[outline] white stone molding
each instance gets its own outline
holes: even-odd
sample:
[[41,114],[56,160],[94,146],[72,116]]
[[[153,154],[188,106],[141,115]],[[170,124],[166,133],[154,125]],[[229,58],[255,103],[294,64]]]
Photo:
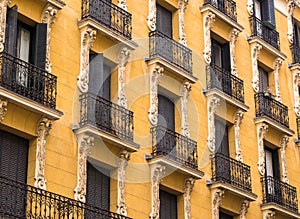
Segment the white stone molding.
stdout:
[[85,203],[86,199],[86,191],[87,171],[87,158],[90,153],[92,148],[94,144],[94,137],[87,135],[83,135],[78,137],[78,158],[77,181],[77,185],[74,191],[74,199]]
[[126,0],[118,0],[118,7],[122,8],[123,10],[127,11],[127,5]]
[[211,32],[210,32],[213,25],[215,21],[215,14],[211,12],[209,12],[204,18],[204,51],[203,51],[205,63],[209,65],[211,62]]
[[294,0],[295,5],[300,8],[300,0]]
[[80,64],[80,73],[78,77],[77,78],[77,84],[80,91],[80,92],[84,93],[88,92],[89,74],[89,51],[93,44],[96,38],[96,34],[97,32],[94,28],[90,27],[86,27],[81,29],[81,45]]
[[185,22],[184,18],[186,7],[187,9],[188,0],[179,0],[178,8],[179,8],[178,12],[179,18],[179,42],[185,46],[187,46],[187,41],[185,31]]
[[46,141],[49,134],[49,132],[52,126],[52,121],[45,117],[42,117],[38,124],[37,131],[37,137],[36,158],[36,165],[35,169],[34,186],[40,189],[46,190],[45,166],[46,152]]
[[215,152],[215,115],[217,108],[220,104],[220,99],[214,96],[212,96],[208,98],[208,131],[207,146],[210,152],[213,153]]
[[156,29],[156,0],[148,0],[148,4],[149,10],[147,19],[147,23],[148,27],[150,30],[151,31],[155,31]]
[[51,4],[46,4],[45,8],[43,9],[42,16],[42,23],[46,23],[47,25],[47,34],[46,53],[46,59],[45,68],[47,72],[51,73],[52,71],[52,65],[50,57],[50,53],[51,37],[51,32],[52,26],[56,17],[57,11],[58,13],[58,8],[54,6]]
[[189,177],[185,180],[184,189],[184,205],[185,219],[191,219],[191,193],[192,193],[195,182],[195,178],[191,177]]
[[130,153],[127,151],[125,150],[120,153],[118,165],[118,198],[117,213],[123,215],[123,216],[127,216],[127,208],[125,198],[125,184],[126,168],[128,164],[129,158],[130,160]]
[[252,47],[251,51],[252,59],[252,72],[253,70],[252,86],[253,88],[256,93],[259,92],[259,77],[258,64],[258,60],[262,46],[258,43],[257,43]]
[[231,74],[237,77],[238,77],[238,72],[236,64],[236,42],[239,35],[240,31],[239,31],[235,28],[234,27],[230,33],[229,37],[230,41],[230,54]]
[[283,60],[280,58],[276,58],[274,62],[274,77],[275,83],[276,99],[277,101],[282,102],[281,96],[280,87],[279,72],[282,65]]
[[5,43],[6,25],[7,7],[10,4],[11,0],[4,0],[0,1],[0,52],[2,52],[4,51]]
[[148,117],[150,122],[152,126],[156,126],[158,122],[158,86],[160,82],[160,80],[163,74],[164,68],[159,65],[155,64],[157,65],[151,66],[150,73],[150,107],[148,111]]
[[131,49],[130,51],[127,47],[123,47],[120,51],[119,53],[118,60],[119,64],[118,65],[118,104],[123,107],[127,109],[128,108],[127,104],[126,91],[126,83],[127,69],[126,67],[131,54]]
[[243,162],[243,158],[242,153],[240,142],[240,126],[242,122],[244,115],[244,111],[243,111],[239,109],[235,112],[234,117],[234,128],[235,140],[236,156],[236,160]]
[[286,183],[289,183],[288,173],[286,161],[286,148],[288,144],[289,140],[289,137],[287,135],[283,135],[280,140],[280,152],[281,156],[282,170],[282,181]]
[[159,197],[159,186],[165,174],[165,166],[164,166],[160,164],[153,164],[151,167],[151,188],[152,202],[151,207],[152,205],[152,210],[149,216],[149,219],[159,219],[160,200]]
[[250,16],[252,16],[254,13],[254,4],[253,0],[248,0],[247,5],[247,10]]
[[224,191],[220,189],[214,189],[212,192],[212,219],[219,219],[219,209],[222,204],[222,200],[224,196]]
[[300,78],[300,71],[296,72],[293,73],[293,78],[294,94],[294,110],[298,118],[300,115],[300,99],[299,94]]
[[265,172],[265,157],[264,142],[264,138],[265,138],[268,131],[268,126],[266,123],[262,122],[262,123],[257,124],[257,132],[258,150],[258,170],[261,175],[264,176]]
[[182,124],[181,122],[182,128],[181,126],[182,131],[182,135],[183,135],[189,138],[190,136],[190,130],[188,120],[188,100],[189,94],[191,90],[191,84],[188,82],[184,82],[181,87],[181,104]]
[[294,0],[287,0],[287,5],[288,13],[287,17],[288,27],[288,31],[287,36],[290,43],[291,44],[293,44],[294,38],[294,33],[293,18],[294,10],[296,6]]
[[267,210],[263,211],[263,219],[275,219],[275,212],[271,210]]
[[250,207],[250,202],[247,200],[245,200],[241,202],[240,215],[240,219],[246,219],[246,215],[248,211],[249,205]]
[[0,99],[0,123],[2,122],[5,117],[7,110],[8,101],[5,99]]

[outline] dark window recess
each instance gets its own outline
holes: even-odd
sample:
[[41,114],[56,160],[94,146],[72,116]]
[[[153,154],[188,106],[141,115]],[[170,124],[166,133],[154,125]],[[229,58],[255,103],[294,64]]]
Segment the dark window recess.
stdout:
[[276,25],[275,19],[275,15],[274,0],[255,0],[254,3],[254,9],[255,17],[262,21],[264,25],[270,28],[271,29],[275,29]]
[[294,21],[294,43],[293,41],[294,45],[296,45],[299,49],[300,45],[300,27],[299,23]]
[[216,145],[215,143],[216,149],[216,153],[221,153],[226,156],[229,157],[229,150],[228,133],[228,125],[227,127],[225,121],[223,121],[216,119],[215,122],[215,133]]
[[260,67],[258,68],[259,72],[259,91],[261,92],[265,92],[269,90],[269,85],[268,72],[263,69],[263,68]]
[[279,163],[278,150],[273,150],[269,148],[265,147],[265,152],[266,172],[265,170],[266,176],[271,176],[275,178],[280,180],[280,167]]
[[167,36],[167,37],[172,38],[172,12],[168,11],[167,9],[163,7],[158,4],[156,4],[156,30],[162,33]]
[[212,64],[228,71],[232,70],[231,69],[230,62],[230,50],[229,43],[225,43],[223,44],[213,39],[212,40],[212,58],[211,62]]
[[171,131],[175,131],[175,124],[174,107],[174,103],[168,97],[159,94],[158,97],[158,124],[170,130]]
[[222,212],[220,212],[219,215],[219,219],[233,219],[233,216],[226,214]]
[[161,190],[159,191],[160,205],[160,211],[159,216],[160,214],[160,219],[177,219],[177,196],[173,194],[167,192],[163,190]]

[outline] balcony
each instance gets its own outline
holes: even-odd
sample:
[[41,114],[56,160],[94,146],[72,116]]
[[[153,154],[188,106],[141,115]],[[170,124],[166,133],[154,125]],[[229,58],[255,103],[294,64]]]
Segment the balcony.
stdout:
[[130,219],[130,218],[102,209],[95,207],[86,204],[60,195],[17,182],[11,180],[0,176],[0,218],[20,219],[31,218],[70,218],[107,219]]
[[300,64],[300,48],[299,46],[294,44],[294,45],[291,46],[292,55],[293,59],[293,64]]
[[231,19],[235,21],[236,23],[237,19],[236,4],[234,1],[230,0],[223,0],[219,1],[213,0],[205,0],[204,2],[204,6],[206,5],[210,5],[217,9],[221,12],[223,13]]

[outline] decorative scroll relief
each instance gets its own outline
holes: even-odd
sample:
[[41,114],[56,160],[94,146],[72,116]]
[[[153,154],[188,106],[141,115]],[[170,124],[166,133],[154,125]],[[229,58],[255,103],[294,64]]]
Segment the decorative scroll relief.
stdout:
[[122,8],[123,10],[127,11],[127,5],[126,0],[118,0],[118,7]]
[[59,9],[54,6],[50,4],[47,4],[44,9],[42,13],[42,23],[46,23],[47,25],[47,33],[46,52],[46,59],[45,68],[50,74],[52,71],[52,65],[50,57],[51,33],[52,26],[56,17],[56,15],[58,10]]
[[127,71],[126,68],[129,58],[131,54],[131,50],[125,47],[120,50],[120,52],[118,58],[119,63],[118,68],[118,101],[119,105],[127,109],[128,107],[127,105],[126,90],[125,86],[126,82],[126,75]]
[[283,135],[280,140],[280,148],[281,146],[280,151],[281,155],[282,169],[282,181],[286,183],[289,183],[287,167],[286,160],[286,148],[288,144],[289,140],[289,137],[287,135]]
[[89,62],[89,51],[93,44],[96,38],[96,33],[97,33],[95,29],[90,27],[87,27],[82,29],[81,34],[81,48],[80,67],[80,73],[78,77],[77,78],[77,83],[79,90],[83,93],[84,93],[88,92],[89,74],[89,68],[88,70]]
[[215,115],[217,108],[220,104],[220,99],[216,97],[212,96],[213,97],[209,97],[208,102],[208,133],[207,146],[210,151],[210,152],[214,153],[215,151]]
[[79,137],[78,142],[78,159],[77,180],[77,185],[74,191],[74,199],[85,203],[86,199],[86,190],[87,170],[87,158],[91,151],[92,147],[94,144],[94,137],[88,135],[84,135]]
[[125,198],[125,184],[126,168],[128,164],[128,160],[130,159],[130,154],[129,152],[124,150],[124,151],[121,152],[120,157],[118,164],[118,198],[117,213],[122,215],[127,216],[127,208]]
[[275,212],[270,210],[267,210],[263,211],[263,219],[275,219]]
[[7,111],[7,109],[8,101],[4,99],[0,99],[0,123],[2,122],[4,118]]
[[268,125],[265,123],[261,123],[257,124],[257,132],[258,150],[258,168],[259,172],[263,177],[265,173],[265,159],[264,142],[264,138],[265,138],[268,131]]
[[191,177],[189,177],[185,180],[184,189],[184,205],[185,219],[191,219],[191,202],[190,204],[191,197],[191,193],[192,193],[195,182],[195,178]]
[[300,99],[299,94],[300,78],[300,70],[299,72],[295,72],[293,75],[294,89],[294,108],[295,112],[298,117],[300,116]]
[[156,29],[156,0],[149,0],[148,2],[149,6],[148,4],[149,10],[147,20],[147,24],[149,29],[151,30],[149,31],[155,31]]
[[150,108],[148,111],[148,117],[150,122],[152,126],[156,126],[158,122],[158,86],[160,82],[160,80],[163,74],[164,68],[163,68],[159,65],[153,65],[150,71]]
[[259,77],[258,64],[258,60],[262,46],[260,44],[256,43],[252,48],[251,50],[252,54],[252,69],[253,73],[252,86],[254,90],[256,93],[259,92]]
[[155,165],[151,166],[151,181],[152,205],[152,210],[149,216],[149,219],[159,219],[160,200],[159,197],[159,186],[165,174],[165,166],[164,166],[160,164],[153,164]]
[[253,0],[248,0],[247,6],[247,10],[250,16],[252,16],[254,13],[254,4]]
[[290,43],[291,44],[293,44],[294,38],[294,33],[293,20],[293,16],[294,10],[296,6],[294,0],[287,0],[287,4],[288,14],[287,18],[288,26],[288,31],[287,36]]
[[46,141],[49,134],[49,132],[52,126],[52,121],[47,118],[44,117],[39,121],[37,129],[37,138],[36,159],[36,164],[34,181],[34,186],[40,189],[42,189],[46,190],[46,181],[44,173],[45,169],[46,148]]
[[244,200],[244,202],[243,200],[241,204],[240,215],[240,219],[246,219],[246,215],[248,211],[248,209],[250,205],[249,201],[248,200]]
[[187,9],[188,0],[179,0],[179,4],[178,9],[179,7],[179,14],[178,12],[179,16],[179,42],[185,46],[187,46],[186,34],[185,33],[185,27],[184,22],[185,24],[184,18],[186,7]]
[[0,2],[0,52],[3,52],[4,50],[5,44],[5,40],[6,24],[7,7],[10,4],[11,0],[3,0],[1,1]]
[[280,102],[282,102],[280,89],[279,72],[280,69],[283,61],[281,58],[276,58],[274,62],[274,74],[275,84],[276,96],[276,100]]
[[212,27],[214,22],[215,22],[215,14],[214,14],[211,12],[209,12],[204,18],[204,49],[203,53],[204,55],[204,59],[207,64],[210,64],[211,62],[211,35],[210,31]]
[[235,138],[236,156],[236,160],[243,162],[242,149],[241,151],[240,140],[240,126],[242,122],[244,116],[244,112],[242,110],[238,110],[235,112],[234,119],[234,130]]
[[186,82],[182,84],[181,91],[181,102],[182,120],[182,135],[187,136],[185,137],[190,137],[190,130],[188,120],[188,97],[191,90],[191,84],[188,82]]
[[236,64],[236,42],[239,35],[240,31],[236,30],[238,29],[233,28],[233,30],[231,32],[229,37],[230,41],[230,53],[231,69],[231,74],[237,77],[238,77],[238,72]]
[[224,196],[224,191],[219,189],[216,189],[212,191],[212,219],[219,219],[219,209],[222,204],[222,200]]

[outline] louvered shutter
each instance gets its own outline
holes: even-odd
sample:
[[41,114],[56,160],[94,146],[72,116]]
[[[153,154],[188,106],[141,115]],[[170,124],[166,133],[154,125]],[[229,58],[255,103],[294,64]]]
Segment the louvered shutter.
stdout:
[[280,166],[279,161],[278,150],[272,150],[272,160],[273,170],[274,178],[278,179],[279,181],[280,179]]
[[177,196],[162,190],[159,191],[160,203],[160,219],[177,219]]
[[158,124],[167,128],[172,131],[176,130],[175,129],[175,124],[174,107],[174,103],[168,98],[163,95],[158,94],[158,113],[159,115]]
[[215,136],[216,142],[215,140],[216,146],[216,152],[221,153],[226,156],[229,156],[229,151],[228,134],[228,128],[224,122],[219,120],[220,119],[216,119],[215,122]]
[[172,12],[168,11],[167,9],[163,7],[158,4],[156,4],[156,30],[162,33],[172,39]]
[[275,18],[275,13],[274,0],[263,0],[261,1],[262,5],[262,18],[266,26],[267,25],[269,28],[274,29],[275,29],[276,25]]
[[259,92],[263,92],[267,91],[269,87],[268,72],[267,72],[263,69],[260,67],[258,67],[259,73]]
[[10,8],[7,10],[6,29],[5,49],[5,53],[6,52],[14,56],[16,56],[17,50],[17,27],[18,11],[18,7],[15,5],[14,7]]
[[294,22],[294,45],[297,45],[295,46],[300,47],[300,27],[297,22]]
[[229,72],[231,71],[230,55],[230,50],[229,43],[225,43],[224,45],[223,43],[222,50],[222,64],[224,69]]
[[47,24],[43,23],[38,23],[37,25],[36,23],[35,36],[34,55],[33,54],[34,59],[33,64],[40,68],[45,69],[46,55],[47,37]]
[[99,92],[103,82],[103,54],[90,54],[89,60],[90,58],[89,67],[89,81],[88,92],[95,95],[98,95]]

